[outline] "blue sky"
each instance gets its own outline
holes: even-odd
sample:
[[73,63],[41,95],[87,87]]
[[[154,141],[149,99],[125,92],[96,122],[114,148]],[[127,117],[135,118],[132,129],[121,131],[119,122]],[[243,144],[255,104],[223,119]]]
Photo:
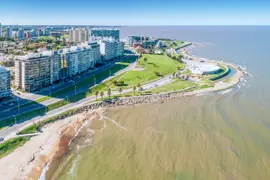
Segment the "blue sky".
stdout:
[[184,0],[186,1],[178,0],[0,0],[0,22],[3,24],[62,24],[85,25],[270,25],[270,0]]

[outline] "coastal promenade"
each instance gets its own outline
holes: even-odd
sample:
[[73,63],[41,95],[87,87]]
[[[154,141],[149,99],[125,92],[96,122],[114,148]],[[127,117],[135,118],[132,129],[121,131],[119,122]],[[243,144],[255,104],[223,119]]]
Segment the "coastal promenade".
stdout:
[[[34,118],[28,121],[26,121],[20,124],[14,125],[16,126],[9,127],[0,132],[0,136],[5,138],[5,140],[11,139],[12,138],[17,137],[16,133],[33,124],[33,123],[37,123],[45,120],[54,116],[65,112],[73,109],[80,108],[96,100],[96,96],[93,96],[86,98],[79,101],[75,103],[71,103],[69,104],[54,110],[47,112],[45,115]],[[222,90],[228,89],[237,84],[244,75],[242,71],[238,70],[235,66],[235,65],[228,63],[225,64],[229,66],[236,69],[236,73],[231,77],[230,76],[230,81],[225,83],[224,81],[218,82],[214,84],[214,87],[210,87],[205,89],[199,89],[188,92],[181,93],[177,95],[178,96],[190,96],[202,93],[219,91]],[[164,77],[164,78],[145,84],[145,86],[150,87],[155,87],[155,84],[160,81],[165,81],[169,77]],[[122,93],[125,94],[133,91],[133,89],[124,89]],[[112,91],[112,92],[111,96],[120,95],[120,93],[116,91]],[[145,95],[140,97],[145,97],[146,99],[150,96],[156,96],[154,95],[149,95],[147,96]],[[163,94],[169,94],[174,92],[170,92],[168,93],[160,93]],[[165,98],[156,98],[156,100],[163,99]],[[171,96],[165,96],[163,97],[171,98]],[[104,98],[108,97],[105,94]]]
[[[19,161],[14,166],[25,170],[25,172],[19,172],[16,169],[12,170],[10,169],[8,174],[0,174],[0,176],[7,177],[13,177],[17,174],[27,175],[24,173],[29,172],[39,164],[39,172],[33,176],[38,178],[44,169],[47,163],[51,162],[53,158],[51,152],[56,152],[55,149],[59,148],[57,144],[61,142],[62,134],[68,127],[69,131],[72,132],[69,136],[69,143],[76,135],[81,130],[77,128],[82,126],[82,119],[91,122],[91,120],[94,116],[85,119],[85,114],[89,113],[93,115],[101,108],[104,110],[111,107],[126,106],[147,103],[152,103],[157,101],[162,102],[166,99],[184,97],[224,90],[232,87],[239,83],[244,75],[244,72],[239,69],[235,64],[221,62],[222,64],[234,69],[235,72],[230,77],[214,82],[214,87],[202,88],[198,88],[198,86],[189,87],[178,91],[162,92],[157,94],[155,93],[149,95],[145,95],[126,97],[123,95],[134,92],[133,88],[124,89],[121,93],[118,91],[111,91],[111,97],[119,97],[115,99],[107,101],[108,95],[104,95],[105,100],[97,100],[97,96],[90,96],[77,102],[71,103],[48,112],[41,116],[36,117],[28,121],[23,122],[7,128],[0,132],[0,136],[4,137],[5,141],[14,138],[27,136],[35,136],[29,142],[22,147],[19,148],[9,155],[3,158],[3,159],[0,163],[0,167],[4,167],[4,163],[19,156],[20,152],[24,151],[27,156],[23,160]],[[59,116],[54,120],[62,120],[49,124],[42,128],[42,133],[37,133],[22,135],[17,135],[17,133],[32,125],[46,120],[55,116]],[[169,75],[153,81],[145,83],[140,87],[150,87],[150,89],[155,88],[157,84],[162,87],[172,82],[171,75]],[[126,70],[131,70],[135,67],[132,63]],[[219,62],[211,60],[206,60],[207,63],[219,63]],[[43,161],[40,157],[46,156],[48,160]],[[66,112],[72,110],[72,113],[68,114],[63,114]],[[199,58],[193,60],[199,62]],[[195,58],[188,54],[184,54],[189,56]],[[180,72],[186,71],[186,68]],[[120,74],[125,73],[123,70]],[[26,161],[28,165],[24,165]],[[47,142],[50,138],[50,143]]]

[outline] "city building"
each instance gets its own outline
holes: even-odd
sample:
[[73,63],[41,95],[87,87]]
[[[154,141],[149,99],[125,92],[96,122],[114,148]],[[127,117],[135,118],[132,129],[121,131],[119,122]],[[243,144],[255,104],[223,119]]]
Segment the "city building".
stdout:
[[0,66],[0,99],[6,97],[10,96],[11,91],[10,88],[10,70],[7,69],[7,68]]
[[25,38],[24,31],[24,29],[20,28],[19,30],[18,28],[17,34],[17,38],[21,40]]
[[95,28],[91,29],[90,37],[91,36],[105,38],[111,38],[117,41],[119,41],[120,37],[120,33],[119,29],[109,28]]
[[49,56],[45,56],[36,54],[28,54],[27,56],[23,56],[15,60],[15,85],[16,87],[26,91],[34,91],[45,87],[51,84],[50,63],[51,59]]
[[29,31],[30,38],[38,37],[37,36],[37,31],[35,29],[31,29],[33,30]]
[[110,39],[111,40],[102,40],[99,42],[100,46],[100,51],[104,61],[108,61],[124,55],[124,43],[122,42]]
[[22,89],[26,91],[34,91],[47,86],[54,83],[84,72],[91,68],[93,68],[99,63],[101,63],[100,46],[98,43],[82,43],[82,44],[68,48],[57,51],[45,51],[41,53],[37,54],[29,54],[25,56],[18,56],[15,61],[15,87]]
[[2,37],[2,24],[0,22],[0,37]]
[[161,49],[164,47],[164,43],[160,40],[159,40],[156,45],[156,48]]
[[10,38],[14,37],[12,36],[13,30],[11,26],[10,25],[6,30],[6,37]]
[[153,48],[156,46],[159,41],[153,38],[147,37],[149,36],[128,36],[128,45],[134,48],[140,47],[140,46],[146,49]]
[[89,39],[89,30],[87,29],[76,29],[72,28],[74,29],[70,30],[69,35],[70,33],[70,41],[77,42],[75,43],[82,42],[87,42]]

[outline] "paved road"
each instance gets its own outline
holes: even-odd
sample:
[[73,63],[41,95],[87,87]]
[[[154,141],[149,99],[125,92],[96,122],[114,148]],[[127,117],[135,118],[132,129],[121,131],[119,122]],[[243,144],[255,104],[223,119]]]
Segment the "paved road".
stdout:
[[[44,116],[39,116],[32,119],[13,126],[9,127],[5,129],[0,132],[0,137],[2,137],[6,140],[5,141],[11,138],[16,137],[16,132],[17,132],[34,123],[35,123],[39,122],[64,112],[72,109],[81,107],[94,101],[95,99],[96,101],[96,96],[92,96],[81,100],[75,103],[71,103],[69,104],[54,110],[48,112],[43,115]],[[161,81],[166,81],[167,83],[169,75],[168,76],[146,84],[144,84],[150,87],[154,88],[156,83],[161,83]],[[133,88],[129,88],[131,89],[124,89],[122,93],[124,93],[133,92]],[[114,95],[118,95],[121,94],[117,91],[112,91],[112,96]],[[107,97],[107,95],[104,95],[104,97]]]
[[[40,94],[32,94],[27,97],[28,100],[22,100],[20,103],[20,108],[18,108],[18,106],[9,109],[3,110],[0,113],[0,121],[6,118],[11,117],[15,115],[19,115],[19,114],[31,111],[34,109],[41,109],[39,108],[45,107],[51,104],[55,103],[64,99],[67,99],[72,96],[75,95],[75,88],[74,83],[70,82],[66,83],[61,85],[59,85],[52,90],[52,93],[55,93],[65,88],[72,86],[74,87],[74,90],[64,93],[56,97],[51,98],[45,101],[39,103],[35,103],[25,106],[21,106],[23,105],[22,101],[29,102],[29,100],[31,100],[40,98],[50,94],[50,92],[47,87],[46,89],[39,92],[38,93]],[[111,67],[117,62],[120,60],[116,60],[105,65],[96,70],[91,71],[83,75],[84,76],[79,79],[74,81],[77,83],[95,74],[103,71]],[[85,85],[78,88],[76,88],[76,94],[83,92],[84,92],[91,87],[95,85],[94,83],[100,83],[105,80],[98,80],[100,81],[93,82]],[[119,72],[116,74],[129,70],[129,66]],[[130,58],[130,56],[126,56],[125,58]],[[108,78],[112,78],[114,76],[112,76]]]

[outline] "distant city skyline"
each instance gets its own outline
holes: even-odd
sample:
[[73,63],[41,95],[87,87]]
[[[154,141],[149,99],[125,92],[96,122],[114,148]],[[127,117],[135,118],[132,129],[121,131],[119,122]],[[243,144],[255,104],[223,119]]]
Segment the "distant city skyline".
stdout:
[[134,1],[116,0],[91,1],[85,0],[80,0],[75,2],[70,0],[49,0],[45,1],[27,0],[10,0],[1,2],[0,11],[0,22],[4,25],[64,25],[270,25],[270,2],[263,0],[229,0],[225,1],[203,0],[205,1],[197,0],[186,1],[172,0],[158,0],[152,1],[138,0]]

